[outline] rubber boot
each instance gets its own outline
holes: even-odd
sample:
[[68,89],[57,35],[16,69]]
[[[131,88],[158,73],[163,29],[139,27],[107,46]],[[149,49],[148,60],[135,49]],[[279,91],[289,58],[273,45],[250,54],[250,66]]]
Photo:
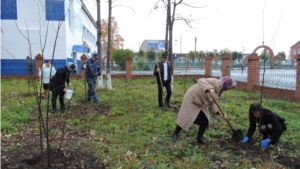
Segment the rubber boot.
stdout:
[[199,126],[199,129],[197,139],[197,143],[204,144],[206,144],[205,139],[204,141],[203,136],[205,132],[206,128],[202,126]]
[[59,111],[56,106],[56,98],[52,96],[51,103],[52,101],[52,113],[55,113]]
[[173,141],[175,141],[175,143],[178,139],[178,135],[182,128],[178,125],[177,125],[175,130],[172,136]]

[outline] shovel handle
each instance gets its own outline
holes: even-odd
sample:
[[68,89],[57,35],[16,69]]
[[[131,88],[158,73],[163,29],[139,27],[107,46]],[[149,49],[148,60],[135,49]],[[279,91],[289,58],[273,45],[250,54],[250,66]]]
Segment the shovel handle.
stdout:
[[[215,104],[216,104],[220,111],[223,116],[225,115],[222,110],[217,101],[215,98],[216,97],[212,97]],[[227,118],[226,121],[231,129],[233,132],[234,130],[232,126],[228,120]]]
[[[162,80],[160,72],[158,72],[160,81],[160,85],[163,93],[163,87]],[[159,64],[157,62],[157,68],[159,68]]]

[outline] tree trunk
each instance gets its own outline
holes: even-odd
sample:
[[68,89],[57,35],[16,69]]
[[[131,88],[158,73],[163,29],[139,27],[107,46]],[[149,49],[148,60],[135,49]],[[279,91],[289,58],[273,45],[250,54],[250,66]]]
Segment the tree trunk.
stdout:
[[168,0],[167,9],[167,13],[166,24],[166,28],[165,43],[165,51],[168,51],[168,43],[169,45],[168,40],[169,27],[170,21],[170,9],[171,11],[170,6],[171,8],[170,2],[171,4],[170,0]]
[[102,69],[103,69],[101,65],[102,61],[102,53],[101,36],[101,19],[100,4],[100,0],[97,0],[97,48],[98,52],[97,50],[99,57],[99,63],[101,75],[98,78],[98,88],[102,89],[104,88],[103,81]]
[[110,68],[111,52],[111,21],[112,5],[112,0],[109,0],[108,3],[109,7],[109,11],[108,26],[108,40],[107,57],[107,65],[106,63],[107,69],[106,71],[107,75],[107,88],[108,90],[112,90],[111,77],[110,72]]

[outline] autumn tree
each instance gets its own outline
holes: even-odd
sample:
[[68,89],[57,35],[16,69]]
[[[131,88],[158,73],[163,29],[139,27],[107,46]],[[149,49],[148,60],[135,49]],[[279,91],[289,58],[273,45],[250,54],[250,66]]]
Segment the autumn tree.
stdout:
[[[120,34],[119,35],[119,30],[117,22],[114,17],[111,17],[111,46],[110,53],[112,54],[118,49],[122,49],[124,45],[124,40]],[[101,19],[101,26],[102,30],[101,35],[101,40],[104,46],[104,50],[107,51],[108,51],[108,20]]]

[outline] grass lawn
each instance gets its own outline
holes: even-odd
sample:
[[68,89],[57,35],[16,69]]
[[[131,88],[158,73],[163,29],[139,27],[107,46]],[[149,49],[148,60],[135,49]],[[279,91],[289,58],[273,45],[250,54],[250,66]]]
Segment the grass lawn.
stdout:
[[[215,120],[210,130],[206,130],[205,135],[206,145],[196,145],[198,126],[194,124],[189,131],[180,133],[178,142],[173,142],[171,137],[176,125],[176,120],[185,91],[194,83],[192,79],[175,79],[171,100],[172,108],[166,109],[159,109],[157,99],[157,84],[154,76],[150,79],[124,80],[112,79],[113,90],[109,91],[105,89],[97,90],[100,101],[99,105],[85,102],[85,91],[87,87],[84,80],[70,80],[76,89],[71,102],[66,101],[69,106],[69,110],[63,114],[50,114],[49,128],[52,148],[59,147],[61,135],[61,126],[66,123],[61,149],[75,150],[95,156],[103,168],[118,169],[129,169],[136,168],[159,169],[166,168],[170,169],[223,168],[285,168],[289,165],[300,164],[300,104],[282,100],[263,98],[262,105],[286,119],[287,129],[280,138],[281,144],[279,149],[271,146],[265,151],[259,150],[258,132],[255,133],[251,142],[243,146],[235,144],[231,139],[232,132],[226,122],[218,116],[212,115]],[[33,88],[28,89],[27,80],[17,79],[2,79],[1,84],[1,153],[10,153],[16,151],[23,151],[19,148],[34,142],[38,142],[39,128],[38,112],[39,107],[36,98],[33,94]],[[248,127],[248,110],[251,103],[260,102],[260,94],[235,90],[225,91],[223,98],[219,99],[219,103],[223,110],[228,114],[229,120],[235,129],[241,129],[245,135]],[[40,107],[42,112],[46,116],[48,101],[42,103]],[[88,167],[88,162],[83,162],[82,166]],[[51,105],[48,110],[51,111]],[[2,161],[8,159],[2,158]]]

